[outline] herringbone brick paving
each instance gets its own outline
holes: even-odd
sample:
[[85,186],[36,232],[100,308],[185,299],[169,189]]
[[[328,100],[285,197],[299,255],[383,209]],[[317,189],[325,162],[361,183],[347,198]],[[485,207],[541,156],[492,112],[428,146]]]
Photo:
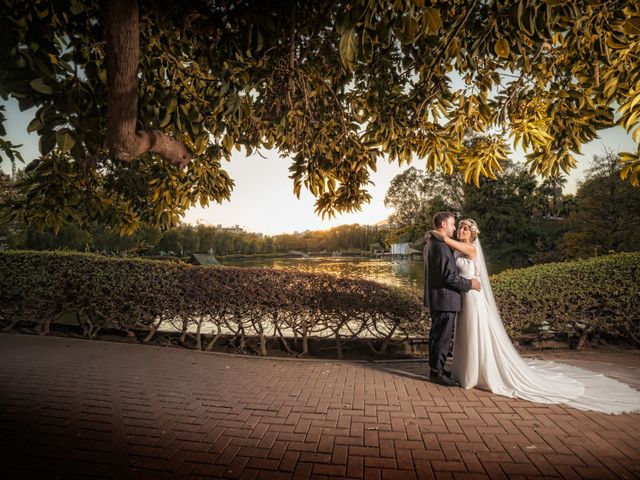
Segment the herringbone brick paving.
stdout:
[[558,478],[573,479],[640,478],[640,414],[609,415],[504,398],[486,392],[436,386],[411,373],[386,369],[371,363],[268,359],[208,354],[184,350],[115,343],[17,335],[0,335],[0,444],[3,478],[28,478],[205,479],[212,478],[315,479],[326,478],[383,479],[441,478],[446,479],[527,479]]

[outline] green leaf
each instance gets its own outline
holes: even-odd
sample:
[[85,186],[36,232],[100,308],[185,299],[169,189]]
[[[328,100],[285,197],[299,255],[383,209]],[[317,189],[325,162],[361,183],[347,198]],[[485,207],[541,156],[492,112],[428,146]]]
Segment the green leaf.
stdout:
[[344,29],[340,39],[339,50],[342,63],[348,70],[353,70],[353,64],[356,53],[355,26],[349,26]]
[[257,42],[256,51],[259,52],[262,50],[264,43],[264,39],[262,34],[259,29],[257,32]]
[[178,105],[178,101],[176,97],[171,97],[167,107],[167,112],[171,113],[175,111],[176,110]]
[[167,110],[163,118],[163,119],[160,120],[159,126],[162,128],[166,127],[170,122],[171,118],[171,111]]
[[416,20],[413,17],[407,16],[403,18],[403,30],[406,37],[408,41],[407,43],[414,41],[416,36],[418,32],[418,25]]
[[27,132],[30,133],[34,132],[40,129],[44,126],[43,122],[40,119],[36,117],[29,124],[27,128]]
[[431,7],[426,7],[424,13],[426,20],[426,26],[425,24],[427,34],[436,34],[440,29],[442,25],[442,21],[440,12],[438,9]]
[[77,15],[85,11],[84,5],[80,2],[75,1],[77,2],[71,2],[70,10],[73,15]]
[[76,143],[76,141],[71,132],[67,130],[61,130],[56,132],[55,136],[58,147],[63,153],[71,150]]
[[623,28],[624,32],[628,35],[640,35],[640,16],[635,16],[630,18],[623,24]]
[[365,29],[362,33],[361,38],[359,55],[364,61],[368,63],[371,61],[373,54],[373,43],[370,35]]
[[632,153],[624,152],[619,153],[620,162],[624,165],[620,172],[620,176],[624,181],[628,177],[631,184],[636,187],[640,187],[640,156]]
[[31,87],[36,91],[43,94],[50,94],[54,93],[54,89],[50,86],[45,84],[43,78],[36,78],[30,82]]
[[56,136],[54,132],[49,131],[41,136],[39,140],[39,150],[41,155],[45,155],[49,153],[55,147],[56,143]]
[[507,58],[509,55],[510,49],[509,44],[505,38],[500,38],[496,43],[494,47],[495,53],[499,56],[503,58]]

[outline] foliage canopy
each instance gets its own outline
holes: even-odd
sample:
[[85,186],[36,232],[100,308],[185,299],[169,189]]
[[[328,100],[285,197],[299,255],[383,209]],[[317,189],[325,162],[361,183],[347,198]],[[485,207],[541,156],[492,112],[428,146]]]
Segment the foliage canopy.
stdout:
[[640,189],[635,188],[620,179],[620,166],[618,155],[607,151],[604,155],[593,157],[593,167],[587,172],[587,177],[579,186],[575,199],[576,207],[569,217],[571,228],[565,233],[562,249],[567,257],[585,257],[609,252],[632,251],[640,251]]
[[[487,251],[487,255],[494,267],[527,265],[535,250],[539,234],[536,230],[542,218],[544,202],[534,176],[519,164],[506,160],[496,179],[481,178],[478,187],[465,183],[460,173],[449,175],[436,171],[422,172],[412,167],[393,179],[385,198],[385,205],[395,209],[389,221],[406,226],[390,236],[387,241],[412,241],[418,246],[422,241],[424,232],[431,229],[434,214],[439,211],[452,211],[464,218],[474,218],[480,226],[482,241]],[[402,237],[395,239],[399,232]]]
[[[536,0],[421,0],[253,1],[195,0],[188,2],[144,1],[119,23],[137,28],[138,55],[127,83],[113,83],[123,72],[129,50],[112,35],[108,12],[138,4],[127,0],[100,3],[96,0],[1,0],[0,21],[0,97],[17,99],[22,109],[36,108],[28,130],[39,134],[42,158],[31,164],[14,210],[27,220],[54,227],[69,220],[102,221],[130,231],[143,221],[163,226],[174,224],[189,206],[228,199],[233,182],[220,166],[235,147],[249,152],[272,147],[292,159],[291,176],[296,194],[305,186],[317,199],[316,210],[323,215],[356,209],[370,198],[366,188],[377,162],[385,155],[390,161],[409,162],[416,157],[427,158],[429,168],[463,172],[465,180],[478,184],[482,176],[494,177],[508,153],[508,141],[523,145],[531,171],[553,176],[574,168],[581,145],[597,137],[598,130],[620,124],[640,140],[640,5],[636,1]],[[148,145],[122,156],[114,146],[115,131],[126,124],[136,146],[144,135]],[[640,152],[622,153],[622,176],[640,184]],[[0,154],[12,160],[17,148],[5,138],[0,115]],[[154,139],[168,139],[183,148],[179,155],[153,148]],[[463,139],[472,132],[489,133],[470,150],[462,148]]]

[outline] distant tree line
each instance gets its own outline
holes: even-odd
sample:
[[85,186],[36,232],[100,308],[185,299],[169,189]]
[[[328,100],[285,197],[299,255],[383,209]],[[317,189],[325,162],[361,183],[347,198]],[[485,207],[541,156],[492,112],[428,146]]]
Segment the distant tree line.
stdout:
[[296,250],[308,252],[315,252],[352,251],[356,250],[365,251],[372,251],[384,248],[387,231],[376,226],[353,224],[355,225],[343,225],[322,231],[310,231],[299,234],[285,234],[274,237],[273,241],[278,251],[287,251]]
[[621,180],[618,155],[610,152],[594,157],[592,166],[586,173],[586,177],[578,186],[576,194],[565,194],[566,178],[560,175],[540,181],[521,165],[509,161],[496,179],[481,179],[479,188],[465,183],[460,175],[447,175],[439,172],[423,171],[411,168],[394,178],[385,198],[385,206],[395,209],[389,220],[398,226],[387,238],[387,242],[411,242],[419,249],[425,231],[430,229],[434,213],[443,210],[454,211],[462,217],[470,217],[478,220],[484,249],[494,266],[494,270],[537,263],[592,256],[611,252],[640,251],[640,190]]
[[[640,250],[640,190],[620,179],[620,169],[617,154],[608,152],[601,156],[596,156],[575,194],[565,194],[566,177],[558,176],[540,181],[520,164],[508,161],[497,179],[481,179],[479,188],[464,182],[460,175],[418,170],[412,167],[393,179],[385,198],[385,204],[395,210],[389,219],[392,229],[358,225],[344,225],[327,230],[269,236],[250,233],[239,233],[204,225],[184,225],[164,231],[144,225],[131,235],[121,235],[113,230],[97,224],[83,227],[70,223],[63,225],[57,233],[15,221],[0,223],[0,248],[44,250],[57,249],[111,253],[126,252],[133,255],[157,255],[161,253],[184,257],[196,253],[206,253],[219,256],[232,255],[276,254],[294,251],[317,253],[374,251],[389,248],[392,243],[410,242],[416,248],[421,249],[425,230],[431,229],[431,220],[434,213],[441,210],[449,210],[477,220],[481,228],[483,245],[494,271],[536,263],[599,255],[611,252]],[[10,177],[0,173],[0,202],[6,202],[15,195]]]
[[[384,237],[387,232],[375,226],[344,225],[324,231],[309,231],[301,233],[269,236],[253,233],[240,233],[205,225],[184,225],[164,231],[144,224],[132,235],[122,235],[110,228],[97,224],[82,227],[72,223],[66,223],[56,232],[49,228],[41,229],[36,226],[14,221],[0,224],[0,248],[39,250],[66,250],[137,254],[148,255],[168,254],[184,257],[196,253],[211,254],[219,256],[232,255],[272,254],[296,251],[318,253],[365,251],[370,251],[384,248]],[[12,195],[12,182],[9,176],[0,172],[0,201],[9,199]]]

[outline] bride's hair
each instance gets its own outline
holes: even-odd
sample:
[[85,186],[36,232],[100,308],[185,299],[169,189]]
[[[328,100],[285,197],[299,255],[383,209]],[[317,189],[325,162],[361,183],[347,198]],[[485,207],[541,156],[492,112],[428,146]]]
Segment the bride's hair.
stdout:
[[464,225],[468,227],[471,233],[471,241],[473,241],[480,235],[480,231],[478,225],[476,221],[470,218],[468,218],[460,221],[459,225]]

